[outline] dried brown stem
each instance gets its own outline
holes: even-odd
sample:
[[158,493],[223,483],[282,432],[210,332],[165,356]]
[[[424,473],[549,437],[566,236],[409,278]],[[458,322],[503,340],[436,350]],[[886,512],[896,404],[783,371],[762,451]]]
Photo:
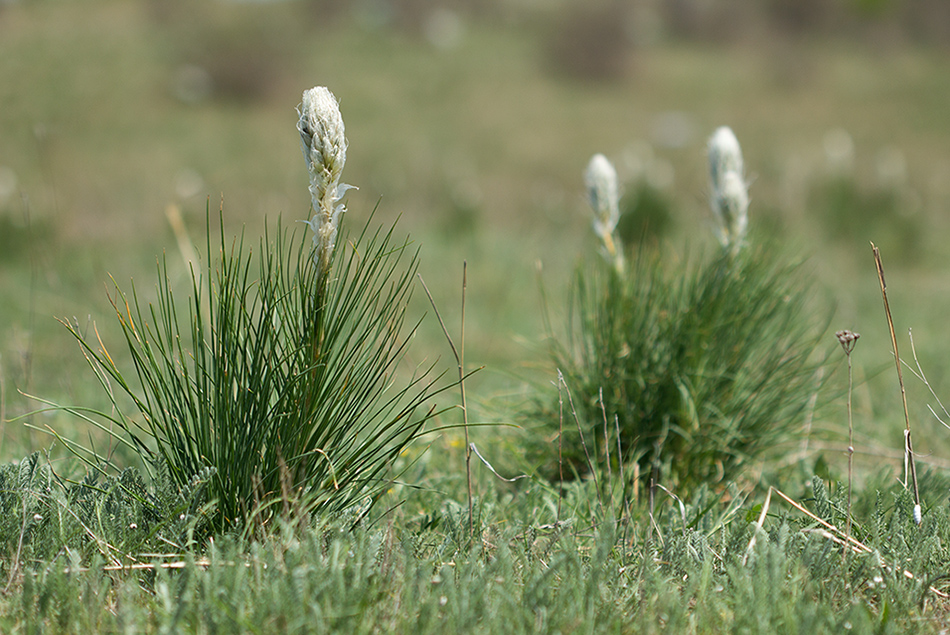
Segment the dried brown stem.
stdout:
[[901,362],[898,350],[898,346],[892,317],[888,303],[883,267],[879,250],[872,241],[871,245],[877,270],[882,293],[884,307],[888,323],[900,388],[905,419],[904,443],[905,455],[905,473],[904,486],[906,487],[909,479],[912,485],[915,503],[914,516],[915,522],[920,523],[920,500],[911,435],[910,422],[905,387],[902,377]]
[[463,273],[462,286],[460,347],[457,349],[440,314],[432,296],[420,274],[419,279],[436,315],[437,319],[450,346],[458,366],[459,382],[461,397],[461,407],[463,414],[463,426],[465,441],[465,456],[469,525],[470,537],[474,537],[473,486],[471,472],[471,461],[472,447],[469,439],[467,401],[466,402],[464,358],[465,316],[465,308],[467,281],[467,261],[463,261]]
[[[851,536],[852,518],[852,498],[853,476],[854,445],[852,400],[853,390],[853,370],[851,354],[860,334],[847,330],[837,331],[836,336],[847,357],[849,382],[847,404],[849,439],[847,451],[848,457],[848,488],[847,503],[846,536]],[[844,558],[847,559],[847,551],[844,551]]]

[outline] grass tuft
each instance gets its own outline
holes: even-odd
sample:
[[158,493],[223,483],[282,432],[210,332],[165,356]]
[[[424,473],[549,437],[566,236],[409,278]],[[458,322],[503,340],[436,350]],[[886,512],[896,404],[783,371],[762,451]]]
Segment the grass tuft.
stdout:
[[[801,433],[808,404],[817,387],[816,372],[821,360],[819,341],[820,328],[807,303],[808,279],[797,266],[785,264],[772,246],[750,246],[734,254],[725,249],[696,264],[663,262],[657,250],[643,249],[627,270],[620,273],[598,262],[578,267],[569,301],[568,335],[552,344],[552,358],[575,396],[577,425],[563,425],[563,459],[572,475],[585,475],[593,464],[620,474],[620,464],[637,464],[639,470],[627,469],[626,475],[658,476],[668,484],[690,485],[728,481],[795,440]],[[550,438],[557,432],[557,415],[546,418]],[[549,476],[556,469],[548,456]]]
[[[109,432],[140,455],[150,472],[165,468],[173,482],[185,489],[194,475],[212,468],[208,494],[216,504],[211,520],[216,531],[244,526],[252,519],[266,523],[279,503],[292,501],[306,511],[338,511],[375,498],[389,486],[391,461],[419,434],[433,411],[415,412],[433,391],[432,366],[416,368],[404,378],[400,365],[417,325],[405,323],[417,259],[408,242],[394,241],[393,230],[364,231],[336,250],[330,277],[313,267],[310,242],[278,225],[274,238],[264,237],[256,254],[244,244],[243,234],[228,247],[223,233],[217,252],[207,243],[208,268],[194,273],[184,321],[164,264],[160,264],[157,302],[145,305],[133,288],[130,296],[118,289],[112,299],[119,327],[133,359],[135,376],[116,365],[100,338],[85,338],[74,325],[66,325],[80,343],[90,365],[115,407],[112,413],[71,410]],[[100,470],[105,460],[75,443],[66,443],[90,465]],[[126,410],[112,388],[130,398],[135,407]]]

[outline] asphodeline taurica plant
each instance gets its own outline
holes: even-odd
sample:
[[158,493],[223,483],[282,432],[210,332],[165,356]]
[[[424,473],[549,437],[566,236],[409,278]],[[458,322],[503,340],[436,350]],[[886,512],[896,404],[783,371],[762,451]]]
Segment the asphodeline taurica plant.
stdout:
[[710,203],[719,225],[718,230],[720,241],[724,247],[736,251],[741,247],[748,225],[748,209],[749,201],[746,182],[743,175],[743,160],[740,146],[734,133],[728,126],[722,126],[715,131],[708,141],[708,155],[712,188]]
[[[663,258],[663,246],[643,243],[625,266],[620,258],[622,250],[613,233],[618,223],[616,172],[603,155],[593,156],[583,176],[595,214],[593,226],[607,259],[578,266],[568,298],[567,338],[562,343],[552,338],[553,360],[566,388],[573,393],[570,410],[578,425],[568,426],[559,401],[548,422],[557,424],[557,478],[595,474],[595,480],[620,474],[624,489],[646,482],[636,474],[679,485],[719,482],[762,469],[779,448],[795,442],[818,384],[820,332],[807,297],[808,281],[774,244],[746,240],[748,202],[741,150],[732,130],[722,126],[709,139],[708,149],[713,190],[712,202],[723,247],[709,256]],[[550,475],[552,461],[541,459]]]
[[345,205],[340,202],[347,190],[355,187],[340,182],[346,159],[347,144],[344,125],[336,98],[326,87],[318,86],[303,92],[297,128],[300,133],[303,152],[309,173],[313,217],[306,222],[314,232],[315,262],[320,274],[327,275],[341,217],[345,210]]
[[624,268],[623,248],[615,232],[619,219],[619,190],[617,173],[612,163],[602,154],[597,153],[590,159],[584,176],[590,203],[594,213],[593,229],[602,242],[606,258],[613,263],[618,272],[622,272]]
[[[206,475],[208,500],[214,504],[201,516],[211,531],[263,525],[277,512],[333,513],[360,508],[364,514],[391,484],[392,464],[436,410],[416,411],[435,391],[429,365],[402,367],[416,324],[406,322],[418,260],[405,242],[393,239],[394,228],[345,232],[341,198],[349,187],[340,183],[348,146],[337,99],[323,86],[304,92],[297,125],[310,177],[313,243],[280,225],[264,234],[259,249],[249,250],[242,234],[229,245],[222,228],[219,248],[208,240],[206,265],[193,273],[188,304],[178,301],[165,264],[160,262],[157,301],[147,305],[117,289],[113,300],[119,325],[127,343],[138,382],[117,366],[98,337],[91,342],[77,326],[70,325],[114,408],[82,416],[137,454],[153,475],[164,470],[178,487],[187,488],[196,475]],[[107,459],[72,442],[68,446],[97,471]],[[122,388],[135,406],[129,415],[111,387]]]

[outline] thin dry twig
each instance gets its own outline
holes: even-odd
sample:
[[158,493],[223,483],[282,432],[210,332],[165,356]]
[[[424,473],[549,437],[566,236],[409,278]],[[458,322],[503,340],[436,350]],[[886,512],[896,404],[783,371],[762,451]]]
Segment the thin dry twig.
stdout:
[[901,363],[893,321],[888,302],[882,261],[879,250],[872,241],[871,245],[877,270],[890,334],[901,393],[905,420],[904,440],[905,452],[905,474],[904,485],[905,489],[909,479],[912,484],[915,503],[914,510],[914,519],[916,524],[921,525],[921,508],[911,436],[910,420],[905,387],[902,376]]
[[[170,570],[186,568],[190,564],[207,569],[211,566],[211,561],[205,558],[191,562],[180,560],[171,562],[151,563],[136,563],[107,565],[100,568],[94,569],[87,567],[68,567],[64,569],[64,573],[86,573],[94,570],[106,572],[123,571],[154,570],[163,569]],[[218,562],[219,565],[236,566],[235,562]],[[248,562],[244,566],[251,566]]]
[[[558,453],[559,483],[564,484],[562,445],[563,447],[563,399],[560,372],[559,374],[559,380],[557,384],[558,396]],[[560,523],[562,501],[563,495],[559,490],[558,496],[557,513],[556,519]]]
[[605,405],[603,397],[603,389],[602,386],[599,390],[599,403],[602,414],[604,435],[605,460],[607,468],[607,472],[608,486],[612,486],[613,482],[612,469],[610,458],[610,446],[608,428],[608,422]]
[[[776,487],[770,487],[770,494],[772,490],[794,508],[821,525],[826,530],[827,534],[815,529],[802,529],[807,533],[815,532],[825,536],[829,534],[835,538],[834,542],[847,548],[855,553],[864,554],[869,554],[873,552],[871,548],[851,536],[845,536],[841,530],[820,518],[795,501]],[[950,594],[939,590],[929,585],[929,591],[944,599],[950,599]],[[917,579],[913,573],[905,569],[901,569],[902,574],[909,579]],[[887,569],[892,568],[882,562],[881,566]]]
[[460,348],[457,349],[440,314],[432,296],[420,274],[419,279],[436,315],[438,321],[449,344],[458,366],[459,381],[461,397],[461,405],[463,416],[463,425],[466,449],[465,458],[470,537],[474,537],[473,486],[471,472],[471,460],[472,448],[469,438],[469,426],[465,386],[464,353],[465,319],[465,308],[467,281],[467,261],[463,261],[463,270],[461,308],[461,321]]
[[522,474],[511,478],[507,478],[501,475],[491,464],[487,459],[485,459],[479,451],[474,443],[470,444],[470,449],[485,465],[496,477],[503,481],[511,483],[524,478],[528,478],[528,474]]
[[[912,329],[908,329],[908,334],[911,348],[916,368],[916,371],[906,364],[910,370],[928,389],[943,413],[945,418],[950,422],[950,413],[944,405],[929,382],[918,359],[912,333]],[[939,416],[929,404],[927,406],[938,422],[950,429],[950,424]]]
[[[848,458],[848,484],[846,530],[846,535],[850,537],[852,522],[852,498],[853,476],[854,446],[852,399],[853,391],[853,370],[851,354],[861,334],[845,329],[837,332],[836,336],[847,357],[848,365],[848,376],[849,382],[847,404],[849,442],[847,450]],[[845,559],[847,552],[843,552]]]
[[770,506],[772,490],[775,489],[770,487],[765,502],[762,507],[760,514],[757,520],[754,524],[755,525],[752,536],[745,552],[742,562],[743,566],[747,563],[748,559],[753,551],[760,531],[761,531]]
[[595,490],[597,491],[599,506],[602,514],[604,510],[603,499],[601,489],[597,478],[597,474],[595,466],[588,449],[586,442],[573,401],[572,394],[564,378],[562,371],[558,368],[558,381],[563,384],[567,395],[571,413],[577,428],[590,472],[594,481]]

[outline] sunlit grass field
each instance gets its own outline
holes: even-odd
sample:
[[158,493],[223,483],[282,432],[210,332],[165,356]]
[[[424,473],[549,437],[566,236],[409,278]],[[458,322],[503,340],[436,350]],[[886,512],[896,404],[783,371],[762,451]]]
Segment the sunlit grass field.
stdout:
[[[534,25],[467,22],[455,47],[440,50],[418,34],[366,27],[344,17],[323,23],[294,5],[213,7],[167,16],[148,4],[96,3],[6,7],[0,15],[3,51],[0,156],[16,182],[3,196],[2,344],[6,417],[30,408],[16,390],[79,398],[83,362],[55,318],[100,319],[109,312],[103,287],[111,274],[121,285],[132,277],[145,289],[163,252],[186,278],[165,208],[179,205],[194,243],[203,241],[205,210],[223,208],[227,227],[261,233],[264,216],[303,219],[308,208],[304,171],[292,126],[301,86],[331,85],[346,112],[351,151],[349,223],[360,225],[379,202],[379,219],[394,218],[424,248],[421,270],[448,322],[458,321],[462,261],[469,261],[467,359],[488,369],[471,384],[476,395],[516,389],[521,374],[542,360],[538,264],[548,293],[560,294],[580,254],[591,245],[580,173],[589,155],[602,151],[615,161],[631,189],[644,173],[658,183],[672,213],[672,232],[660,237],[676,253],[711,242],[704,143],[714,126],[731,125],[742,141],[751,178],[751,224],[780,234],[817,274],[816,302],[836,307],[831,331],[848,326],[865,334],[855,359],[864,375],[876,374],[891,358],[867,239],[882,247],[900,336],[913,326],[918,352],[933,385],[942,387],[948,276],[945,272],[950,134],[943,109],[949,90],[946,57],[938,50],[817,42],[719,47],[678,42],[631,52],[624,76],[612,82],[560,77],[545,66],[544,29]],[[176,97],[184,66],[197,60],[249,74],[246,56],[267,67],[243,94],[214,94],[190,104]],[[860,399],[864,425],[880,443],[895,399]],[[854,191],[833,222],[820,189],[842,172]],[[895,199],[871,235],[862,209],[882,196]],[[447,355],[440,331],[432,321],[416,354]],[[4,431],[4,457],[22,453],[27,436],[9,424]],[[845,130],[853,142],[853,158],[835,158],[834,130]],[[923,426],[933,425],[920,399],[912,399]]]
[[[750,185],[752,235],[772,236],[814,279],[809,306],[827,330],[828,363],[803,466],[839,482],[847,477],[846,361],[833,332],[846,327],[862,333],[855,350],[854,410],[857,482],[891,485],[901,466],[903,412],[870,241],[880,246],[901,355],[916,371],[907,334],[912,328],[917,357],[938,398],[949,399],[947,316],[950,312],[950,119],[950,61],[945,50],[904,43],[798,38],[750,38],[732,46],[673,40],[628,49],[618,77],[587,80],[559,72],[550,59],[551,26],[543,19],[464,18],[448,41],[344,12],[322,13],[301,3],[207,4],[91,1],[0,4],[0,464],[48,448],[56,466],[75,471],[62,446],[36,428],[50,426],[69,437],[109,442],[62,412],[23,416],[39,407],[27,394],[61,403],[108,407],[74,340],[58,320],[72,321],[121,351],[108,292],[133,280],[143,299],[154,296],[157,259],[166,259],[172,282],[186,291],[191,280],[168,210],[179,210],[192,243],[205,245],[207,212],[222,215],[229,236],[244,230],[254,244],[269,220],[306,220],[310,206],[294,108],[304,88],[325,84],[340,100],[350,145],[346,173],[349,228],[398,220],[397,231],[421,247],[419,271],[457,345],[459,341],[463,262],[467,264],[464,355],[467,368],[485,367],[466,381],[471,422],[473,439],[496,469],[512,475],[532,469],[524,453],[537,422],[523,420],[524,402],[556,380],[543,318],[545,297],[555,330],[564,327],[566,291],[579,260],[596,251],[581,173],[593,153],[602,152],[616,163],[630,206],[639,187],[648,183],[669,218],[665,228],[640,239],[675,261],[715,246],[709,202],[706,138],[720,125],[731,125],[742,144]],[[465,502],[464,446],[460,429],[429,435],[404,457],[423,492],[399,486],[392,499],[405,498],[405,531],[448,527]],[[546,502],[500,481],[476,458],[473,469],[477,491],[489,502],[484,521],[502,535],[512,525],[537,521]],[[940,470],[950,468],[950,433],[927,409],[936,403],[924,384],[904,370],[918,462]],[[411,305],[418,317],[427,312],[407,362],[440,359],[439,367],[455,372],[451,349],[421,287]],[[452,409],[437,424],[458,424],[462,414]],[[437,399],[442,407],[458,400],[448,392]],[[406,554],[434,551],[405,545]]]

